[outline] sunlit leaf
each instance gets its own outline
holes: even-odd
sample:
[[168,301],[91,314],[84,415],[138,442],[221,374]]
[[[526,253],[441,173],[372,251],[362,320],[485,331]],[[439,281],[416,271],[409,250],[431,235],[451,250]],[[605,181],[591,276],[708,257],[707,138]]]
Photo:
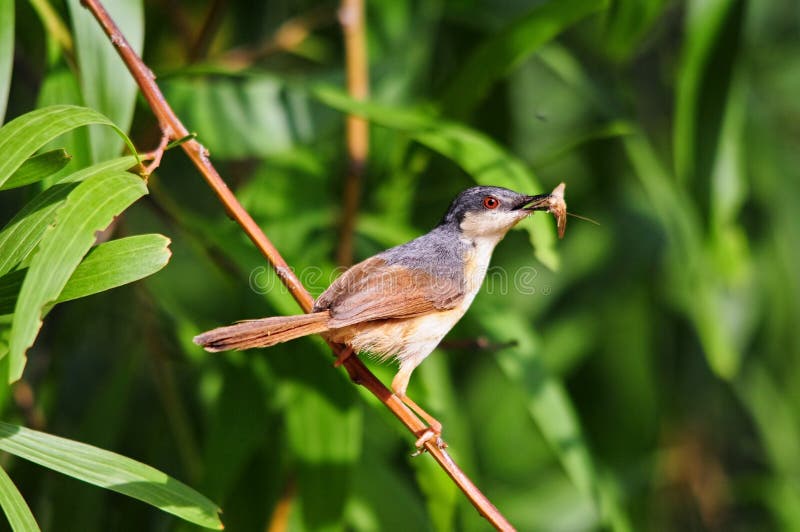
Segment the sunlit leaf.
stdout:
[[121,455],[82,443],[3,422],[0,422],[0,449],[53,470],[91,484],[135,498],[185,520],[207,528],[223,529],[218,514],[220,510],[213,502],[179,481],[151,467]]
[[138,235],[110,241],[102,244],[90,252],[75,270],[56,301],[61,302],[83,297],[137,281],[158,271],[166,265],[171,255],[168,246],[171,240],[161,235],[152,234],[148,235]]
[[[106,115],[123,131],[127,131],[132,120],[136,95],[138,87],[109,39],[88,9],[78,0],[68,0],[68,5],[72,22],[76,53],[80,69],[80,80],[84,104]],[[133,51],[141,55],[144,39],[144,14],[141,0],[104,0],[103,5],[118,26]],[[123,145],[120,139],[96,127],[90,127],[89,132],[93,163],[118,155]]]
[[198,132],[199,140],[208,147],[215,157],[226,158],[238,158],[256,156],[267,156],[284,151],[299,143],[309,142],[323,131],[326,119],[330,122],[330,112],[299,90],[289,90],[286,83],[276,77],[262,76],[211,77],[191,76],[166,80],[164,90],[167,97],[179,115],[185,118],[188,127]]
[[11,331],[9,361],[11,382],[20,377],[25,364],[25,353],[35,339],[41,324],[41,314],[44,307],[56,299],[74,270],[95,240],[95,232],[106,228],[116,216],[134,201],[146,193],[146,186],[140,178],[128,173],[108,172],[87,178],[69,193],[66,200],[56,214],[56,224],[50,227],[43,237],[38,251],[32,260],[18,299]]
[[0,130],[0,187],[4,184],[30,156],[47,143],[60,135],[79,127],[91,124],[101,124],[113,128],[128,144],[131,150],[135,154],[135,149],[122,131],[107,118],[94,110],[68,105],[55,105],[27,113],[4,125]]
[[[83,106],[83,100],[78,80],[74,71],[66,67],[50,69],[43,79],[37,98],[37,108],[42,108],[54,105],[72,105]],[[76,168],[82,168],[92,165],[92,158],[88,127],[81,127],[67,132],[45,145],[42,149],[49,149],[64,148],[72,157],[72,165]]]
[[[317,356],[314,360],[317,370],[309,372],[309,361],[303,371],[298,367],[296,373],[310,373],[314,375],[302,377],[305,382],[291,386],[291,406],[286,412],[287,445],[298,466],[298,494],[301,507],[303,524],[311,530],[333,525],[341,519],[350,491],[352,473],[361,453],[362,427],[362,410],[356,402],[355,392],[350,385],[340,374],[330,371],[328,359]],[[329,489],[333,485],[338,487],[334,490]]]
[[64,177],[60,182],[40,193],[24,206],[6,225],[0,232],[0,276],[5,274],[22,261],[32,252],[40,240],[45,230],[52,222],[57,211],[69,193],[76,187],[78,182],[101,173],[123,171],[131,167],[137,162],[133,155],[104,162],[81,170]]
[[0,503],[11,527],[16,532],[23,532],[36,531],[40,530],[38,525],[29,507],[13,482],[4,469],[0,467]]

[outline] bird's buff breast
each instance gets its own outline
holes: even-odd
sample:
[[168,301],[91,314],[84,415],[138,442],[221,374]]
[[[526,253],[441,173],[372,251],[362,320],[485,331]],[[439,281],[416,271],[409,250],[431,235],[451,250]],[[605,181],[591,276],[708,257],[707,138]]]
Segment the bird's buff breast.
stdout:
[[358,352],[368,353],[382,360],[396,358],[401,361],[414,358],[423,358],[430,354],[468,309],[481,286],[486,274],[494,245],[489,246],[477,244],[470,247],[464,258],[465,274],[465,295],[459,304],[454,308],[411,318],[384,320],[364,323],[329,331],[328,336],[332,341],[345,343]]

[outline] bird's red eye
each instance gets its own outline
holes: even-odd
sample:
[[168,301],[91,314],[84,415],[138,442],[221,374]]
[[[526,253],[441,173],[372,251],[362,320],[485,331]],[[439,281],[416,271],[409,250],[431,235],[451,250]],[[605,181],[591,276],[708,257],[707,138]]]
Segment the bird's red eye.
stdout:
[[500,203],[498,199],[492,196],[486,196],[483,200],[483,204],[485,208],[490,209],[496,209],[499,205]]

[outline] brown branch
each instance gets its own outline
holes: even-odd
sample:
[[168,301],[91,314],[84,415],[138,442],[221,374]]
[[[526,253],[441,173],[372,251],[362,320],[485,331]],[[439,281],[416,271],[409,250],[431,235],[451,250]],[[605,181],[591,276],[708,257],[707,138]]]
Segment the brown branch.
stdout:
[[[181,145],[183,149],[234,220],[238,223],[275,270],[281,280],[304,311],[309,312],[313,305],[313,298],[303,286],[273,245],[238,201],[210,162],[208,152],[197,140],[191,139]],[[115,47],[136,81],[165,133],[175,140],[186,138],[189,133],[164,98],[154,79],[154,75],[132,49],[106,10],[98,0],[82,0],[83,5],[92,12]],[[400,399],[382,384],[357,357],[351,356],[343,363],[355,383],[363,385],[374,395],[416,436],[423,434],[427,428],[403,403]],[[510,524],[460,469],[445,450],[438,447],[435,442],[428,440],[424,447],[466,495],[481,515],[487,518],[492,525],[500,530],[514,530]],[[337,344],[329,344],[337,356],[344,347]]]
[[[351,115],[347,117],[346,136],[348,159],[341,216],[337,261],[340,266],[352,265],[354,232],[360,200],[363,177],[369,148],[369,134],[368,123],[364,118]],[[355,100],[364,100],[368,95],[369,87],[364,0],[342,0],[338,15],[344,35],[346,75],[348,92]]]

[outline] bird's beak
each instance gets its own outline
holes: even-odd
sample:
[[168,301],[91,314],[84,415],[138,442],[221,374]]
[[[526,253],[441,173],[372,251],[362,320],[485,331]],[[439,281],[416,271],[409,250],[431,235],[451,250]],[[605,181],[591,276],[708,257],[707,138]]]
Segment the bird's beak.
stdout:
[[534,211],[548,211],[551,205],[551,194],[539,194],[541,195],[529,196],[524,196],[514,208],[514,210],[522,210],[531,212]]

